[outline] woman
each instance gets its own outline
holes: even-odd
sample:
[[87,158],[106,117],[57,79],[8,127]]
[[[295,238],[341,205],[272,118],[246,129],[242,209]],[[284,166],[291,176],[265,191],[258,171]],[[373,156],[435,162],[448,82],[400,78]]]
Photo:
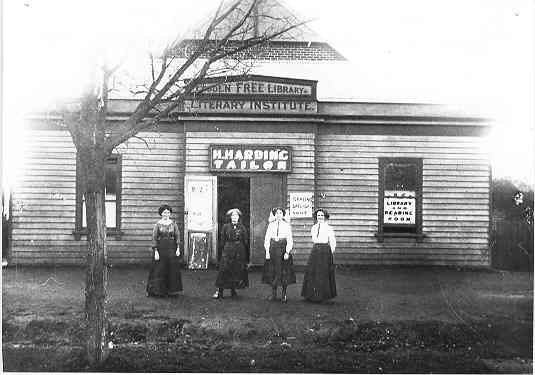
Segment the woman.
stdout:
[[271,285],[272,289],[272,295],[267,299],[272,300],[277,300],[277,289],[279,285],[282,288],[281,301],[287,303],[287,285],[296,283],[296,277],[293,268],[293,261],[291,253],[293,246],[293,241],[291,227],[284,219],[285,209],[278,207],[272,209],[271,213],[274,218],[270,223],[266,231],[264,244],[265,252],[265,258],[264,271],[262,279],[263,283]]
[[221,230],[218,255],[219,269],[215,284],[218,289],[212,297],[216,299],[222,299],[223,295],[224,289],[231,289],[231,297],[237,297],[236,289],[241,289],[248,286],[248,276],[247,265],[249,261],[249,237],[245,226],[239,222],[240,217],[242,214],[239,209],[234,208],[228,211],[226,215],[230,217],[230,223],[226,223]]
[[180,269],[180,260],[179,258],[181,254],[179,246],[180,233],[177,224],[169,218],[173,209],[168,205],[165,204],[158,208],[158,213],[162,218],[154,225],[152,239],[153,237],[152,253],[153,259],[147,286],[147,292],[148,296],[177,296],[182,289],[182,283]]
[[337,297],[333,258],[336,246],[336,242],[333,228],[325,221],[330,218],[328,212],[323,209],[318,209],[314,211],[313,216],[315,223],[311,230],[313,246],[310,256],[308,260],[305,272],[301,295],[308,301],[319,302]]

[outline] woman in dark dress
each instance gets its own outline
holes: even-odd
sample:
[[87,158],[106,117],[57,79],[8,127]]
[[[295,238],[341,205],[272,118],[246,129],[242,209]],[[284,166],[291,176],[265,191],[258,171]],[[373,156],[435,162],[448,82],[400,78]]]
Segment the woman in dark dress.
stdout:
[[308,260],[305,272],[301,295],[308,301],[319,302],[337,297],[333,256],[336,246],[336,241],[333,229],[326,221],[329,217],[328,211],[322,209],[318,209],[312,214],[315,221],[311,231],[313,245],[311,253]]
[[181,254],[179,246],[180,233],[177,224],[169,218],[173,209],[167,205],[162,205],[157,212],[163,217],[153,227],[152,264],[147,285],[147,296],[177,296],[179,292],[183,290],[180,269],[180,260],[179,258]]
[[290,224],[284,220],[285,211],[283,208],[277,207],[270,212],[274,218],[270,223],[266,231],[264,244],[265,252],[265,258],[264,271],[262,279],[263,283],[271,285],[272,289],[272,295],[267,299],[272,300],[277,300],[277,288],[280,286],[282,290],[281,301],[287,303],[287,285],[296,283],[296,278],[293,266],[293,261],[291,253],[293,246],[293,238]]
[[231,289],[231,297],[237,297],[236,289],[240,289],[248,287],[248,273],[247,266],[249,262],[249,235],[244,225],[238,221],[242,215],[239,209],[234,208],[228,211],[226,215],[230,217],[230,222],[225,224],[221,230],[218,251],[218,255],[219,269],[215,285],[218,289],[212,298],[219,299],[223,298],[224,289]]

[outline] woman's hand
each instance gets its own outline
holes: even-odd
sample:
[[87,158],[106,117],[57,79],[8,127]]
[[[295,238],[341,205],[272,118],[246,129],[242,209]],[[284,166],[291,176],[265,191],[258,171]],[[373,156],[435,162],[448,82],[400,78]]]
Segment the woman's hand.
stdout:
[[156,250],[155,249],[154,258],[157,262],[160,258],[159,255],[159,252]]
[[180,254],[180,250],[177,246],[177,249],[175,253],[177,257],[179,257],[181,253]]
[[289,258],[289,252],[285,252],[284,256],[284,260],[288,260]]

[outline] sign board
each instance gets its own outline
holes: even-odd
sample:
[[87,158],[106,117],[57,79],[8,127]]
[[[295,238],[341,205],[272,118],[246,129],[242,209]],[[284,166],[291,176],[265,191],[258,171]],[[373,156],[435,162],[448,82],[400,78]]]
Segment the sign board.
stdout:
[[383,208],[384,212],[384,224],[409,225],[415,225],[415,211],[416,207],[415,196],[416,196],[415,191],[395,191],[392,190],[388,191],[384,191],[384,204]]
[[187,226],[188,230],[210,230],[212,226],[212,194],[213,196],[212,187],[212,182],[208,180],[193,180],[187,186],[188,207]]
[[206,79],[194,88],[191,95],[184,100],[183,108],[185,112],[202,113],[252,113],[275,114],[281,113],[290,114],[317,114],[316,81],[254,75],[245,76],[217,77]]
[[287,82],[271,82],[259,80],[239,80],[241,81],[221,82],[206,82],[196,87],[193,92],[197,94],[208,95],[253,95],[276,96],[281,96],[312,97],[313,91],[313,87],[310,85],[289,83]]
[[281,172],[286,173],[291,171],[292,152],[291,147],[287,146],[269,145],[209,145],[210,165],[210,171],[237,172]]
[[290,193],[290,218],[312,218],[313,196],[313,192],[297,192],[295,193]]
[[289,100],[270,100],[260,99],[250,100],[228,99],[221,99],[188,99],[184,101],[184,110],[188,112],[225,112],[248,113],[317,113],[317,102],[308,100],[307,101]]
[[189,232],[189,250],[190,254],[189,265],[189,269],[207,269],[210,252],[210,233],[204,232]]

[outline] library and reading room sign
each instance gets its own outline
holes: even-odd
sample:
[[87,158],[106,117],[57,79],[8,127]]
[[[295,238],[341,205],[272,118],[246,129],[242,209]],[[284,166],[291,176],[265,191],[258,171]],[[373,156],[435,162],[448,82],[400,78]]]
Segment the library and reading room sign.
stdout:
[[291,172],[292,168],[291,162],[292,158],[292,152],[291,147],[287,146],[257,145],[209,145],[210,161],[210,171],[229,172]]
[[312,114],[317,113],[316,88],[316,81],[295,80],[284,78],[261,76],[248,76],[243,79],[239,77],[232,77],[230,81],[208,81],[196,87],[193,92],[194,96],[184,100],[184,110],[188,112],[201,113],[251,113],[274,114],[280,113],[293,114]]

